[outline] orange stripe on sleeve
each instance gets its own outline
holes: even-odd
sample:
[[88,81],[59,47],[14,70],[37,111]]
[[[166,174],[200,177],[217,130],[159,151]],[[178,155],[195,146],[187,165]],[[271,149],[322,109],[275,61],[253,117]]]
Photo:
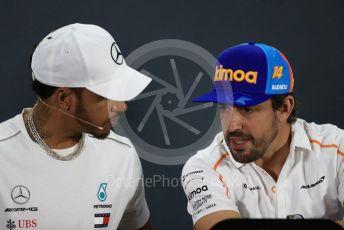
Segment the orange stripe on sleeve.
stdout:
[[344,157],[344,152],[340,151],[338,146],[334,144],[322,144],[320,141],[313,139],[308,140],[311,142],[309,143],[317,144],[322,148],[336,148],[337,150],[337,154],[338,154]]
[[228,153],[226,152],[224,153],[223,153],[218,161],[214,164],[213,168],[216,172],[218,166],[219,166],[222,161],[228,156]]
[[213,169],[215,172],[219,174],[219,178],[222,183],[224,188],[225,188],[225,193],[228,198],[230,198],[230,194],[229,189],[226,183],[224,182],[223,177],[217,170],[218,167],[221,163],[229,154],[226,152],[224,153],[223,153],[218,161],[214,164]]

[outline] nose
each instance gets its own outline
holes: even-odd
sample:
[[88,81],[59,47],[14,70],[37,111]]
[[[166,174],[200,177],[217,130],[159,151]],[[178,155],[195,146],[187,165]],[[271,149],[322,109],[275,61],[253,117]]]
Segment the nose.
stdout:
[[111,101],[110,104],[110,111],[113,112],[125,112],[127,109],[128,108],[126,103],[125,102],[117,101]]
[[242,130],[243,128],[243,120],[242,122],[243,117],[241,116],[240,112],[237,108],[233,108],[231,115],[231,118],[230,118],[228,130],[229,132],[233,132],[238,130]]

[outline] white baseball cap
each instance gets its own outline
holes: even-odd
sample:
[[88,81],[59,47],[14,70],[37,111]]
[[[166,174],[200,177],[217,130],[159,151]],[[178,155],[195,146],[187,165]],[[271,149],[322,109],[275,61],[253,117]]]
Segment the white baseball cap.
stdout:
[[65,26],[50,33],[40,42],[33,53],[31,65],[33,78],[44,84],[57,87],[78,87],[85,88],[99,95],[112,100],[121,101],[131,100],[144,90],[152,79],[127,66],[119,48],[114,39],[107,31],[96,25],[84,24],[77,23]]

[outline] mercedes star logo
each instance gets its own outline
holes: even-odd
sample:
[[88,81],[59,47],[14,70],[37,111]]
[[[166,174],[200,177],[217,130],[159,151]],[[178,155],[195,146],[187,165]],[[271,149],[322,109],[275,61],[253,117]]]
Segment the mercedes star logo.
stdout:
[[121,65],[122,64],[124,59],[120,50],[117,44],[114,42],[111,47],[111,54],[112,58],[115,62],[116,63],[119,65]]
[[30,198],[30,192],[28,188],[22,185],[16,185],[12,190],[11,197],[14,202],[18,204],[24,204],[28,202]]

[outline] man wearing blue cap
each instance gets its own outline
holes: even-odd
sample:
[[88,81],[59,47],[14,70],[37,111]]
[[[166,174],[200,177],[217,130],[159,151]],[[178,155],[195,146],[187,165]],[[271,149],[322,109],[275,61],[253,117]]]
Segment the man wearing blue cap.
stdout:
[[193,100],[197,102],[213,102],[218,104],[223,132],[218,134],[211,145],[190,158],[183,168],[182,177],[183,187],[188,200],[187,210],[192,216],[196,230],[209,229],[215,224],[225,219],[232,218],[325,218],[335,220],[344,220],[344,131],[332,125],[319,125],[295,118],[295,100],[293,93],[294,77],[289,62],[281,52],[271,46],[255,43],[247,43],[228,48],[219,55],[215,68],[214,89],[210,92]]

